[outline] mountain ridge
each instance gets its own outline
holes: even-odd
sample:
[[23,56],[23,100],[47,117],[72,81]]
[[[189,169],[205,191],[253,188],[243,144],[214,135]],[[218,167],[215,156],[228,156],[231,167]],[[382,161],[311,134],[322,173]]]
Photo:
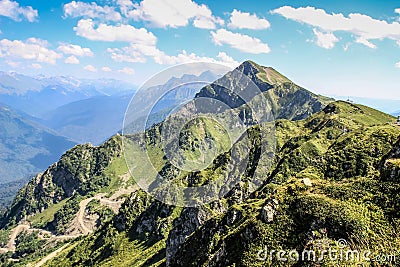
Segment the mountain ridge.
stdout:
[[[15,179],[20,179],[39,171],[46,167],[51,163],[57,161],[63,152],[76,144],[76,143],[66,138],[59,135],[46,127],[41,125],[35,121],[30,120],[33,118],[21,112],[17,111],[6,105],[0,104],[0,122],[1,158],[2,166],[0,170],[3,183]],[[14,166],[11,162],[18,162],[19,166]],[[24,168],[19,168],[24,165]]]
[[[400,129],[396,124],[396,118],[365,106],[319,97],[281,77],[271,69],[268,82],[277,81],[274,85],[259,80],[256,67],[247,61],[246,75],[262,85],[263,93],[275,105],[276,151],[272,158],[259,156],[261,144],[259,125],[251,125],[247,132],[249,139],[249,164],[237,183],[220,199],[205,205],[182,208],[159,202],[138,187],[120,198],[123,202],[116,214],[107,213],[100,201],[87,202],[83,210],[77,210],[79,204],[100,192],[102,185],[111,194],[120,186],[120,174],[128,173],[121,145],[123,140],[133,142],[137,137],[141,147],[147,147],[158,171],[175,183],[193,186],[204,185],[218,178],[218,174],[228,170],[233,163],[229,161],[229,150],[237,149],[240,153],[245,141],[240,139],[227,151],[223,148],[212,163],[205,170],[180,172],[163,157],[161,123],[154,125],[147,130],[143,141],[137,136],[115,136],[101,146],[79,145],[64,155],[62,160],[32,180],[28,186],[21,190],[3,224],[13,228],[18,221],[31,220],[38,227],[49,229],[60,235],[64,235],[68,224],[83,213],[88,219],[98,213],[99,223],[92,234],[73,239],[55,257],[46,262],[46,266],[259,266],[281,264],[274,258],[261,260],[257,257],[265,247],[301,251],[308,248],[320,251],[321,241],[333,245],[342,238],[354,249],[374,248],[373,253],[390,252],[390,248],[400,248],[400,239],[396,222],[400,217],[397,193],[400,189],[397,178],[400,169],[399,158]],[[181,141],[189,156],[194,156],[198,145],[206,139],[219,140],[218,132],[207,126],[208,121],[204,119],[184,129]],[[238,113],[244,106],[232,95],[210,84],[200,90],[202,94],[230,103],[233,108],[230,113]],[[253,193],[248,189],[249,182],[254,172],[254,166],[260,166],[263,182]],[[41,257],[39,245],[29,260],[17,256],[24,247],[16,245],[15,252],[8,253],[21,260],[20,264],[35,263]],[[283,262],[282,266],[298,266],[302,262]],[[143,166],[140,158],[133,158],[138,169]],[[54,249],[58,247],[43,239],[36,238]],[[326,261],[326,266],[335,266],[335,262]],[[221,78],[231,82],[229,74]],[[21,236],[16,242],[24,243]]]
[[[245,104],[245,101],[239,95],[241,88],[236,92],[232,90],[232,79],[235,79],[235,76],[242,74],[247,77],[257,86],[271,106],[275,119],[283,118],[297,120],[303,119],[312,114],[320,110],[334,99],[317,95],[295,84],[286,77],[270,67],[263,67],[251,61],[245,61],[235,69],[213,83],[203,88],[200,92],[196,94],[196,98],[202,97],[213,98],[227,105],[232,108],[236,108]],[[235,88],[240,88],[240,84]],[[242,81],[246,83],[249,81]]]

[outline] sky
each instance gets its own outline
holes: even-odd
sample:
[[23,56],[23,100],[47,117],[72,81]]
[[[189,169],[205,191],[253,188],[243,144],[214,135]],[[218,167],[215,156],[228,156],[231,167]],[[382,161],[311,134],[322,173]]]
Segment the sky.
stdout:
[[252,60],[261,65],[273,67],[296,83],[316,93],[332,96],[354,96],[367,98],[400,100],[400,1],[357,0],[293,1],[271,1],[233,0],[229,1],[155,0],[132,1],[128,0],[65,1],[0,0],[0,71],[11,71],[29,75],[57,76],[62,75],[84,78],[112,78],[124,80],[139,85],[158,72],[173,65],[191,62],[215,62],[234,67],[246,60]]

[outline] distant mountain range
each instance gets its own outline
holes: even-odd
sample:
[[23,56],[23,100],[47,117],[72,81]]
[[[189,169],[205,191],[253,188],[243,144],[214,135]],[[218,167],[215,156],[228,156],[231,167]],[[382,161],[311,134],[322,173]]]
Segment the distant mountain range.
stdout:
[[15,73],[0,72],[0,183],[10,182],[25,178],[30,175],[34,175],[59,159],[64,152],[80,142],[100,143],[121,129],[123,115],[130,97],[135,90],[135,86],[126,82],[110,79],[89,80],[63,76],[57,77],[48,77],[42,76],[32,77]]
[[[316,255],[324,255],[328,249],[339,250],[347,246],[355,265],[359,263],[357,251],[370,251],[371,255],[379,255],[384,251],[395,254],[399,249],[398,223],[399,219],[400,129],[396,124],[396,118],[366,106],[319,96],[295,84],[275,70],[247,61],[236,69],[259,86],[263,95],[270,100],[275,117],[276,144],[269,149],[269,139],[263,144],[263,126],[255,122],[244,134],[226,149],[218,152],[208,167],[199,170],[181,171],[169,161],[161,129],[165,126],[163,122],[149,127],[144,139],[134,136],[116,135],[100,146],[79,145],[65,153],[59,161],[34,178],[19,191],[10,208],[0,220],[3,235],[0,259],[26,266],[45,261],[48,266],[314,266],[309,253],[308,260],[277,261],[278,253],[273,258],[267,249],[283,249],[283,253],[311,251]],[[152,180],[156,176],[161,180],[147,188],[168,189],[165,196],[179,201],[177,187],[196,187],[221,183],[202,194],[190,194],[196,201],[208,193],[218,193],[219,199],[193,207],[184,207],[167,204],[155,199],[138,187],[127,168],[122,147],[123,141],[137,143],[132,149],[148,149],[148,155],[160,171],[151,173],[141,157],[132,158],[135,168],[142,170],[144,179]],[[207,118],[210,112],[195,123],[180,131],[180,147],[190,160],[199,154],[198,148],[210,140],[217,144],[221,137],[218,124]],[[229,120],[232,114],[240,115],[247,106],[237,96],[217,85],[228,83],[238,90],[244,89],[231,72],[200,90],[196,97],[214,98],[226,104],[227,109],[215,111],[224,119]],[[238,170],[241,156],[248,152],[244,173]],[[239,177],[228,186],[226,177]],[[336,262],[324,261],[322,266],[334,266]],[[21,229],[26,229],[29,234],[17,236]],[[176,129],[179,122],[173,121],[169,126]],[[258,184],[252,182],[254,177],[262,178]],[[260,99],[256,96],[250,100],[257,104]],[[247,113],[246,119],[252,120],[253,113]]]
[[61,106],[72,102],[86,99],[98,96],[107,96],[123,94],[134,92],[136,88],[134,85],[121,81],[110,79],[91,80],[60,76],[61,77],[46,77],[42,76],[36,77],[31,77],[15,73],[10,73],[0,72],[0,102],[6,104],[33,116],[40,118],[48,112]]
[[[12,182],[37,173],[58,160],[63,153],[78,143],[85,143],[100,144],[121,130],[126,109],[136,89],[133,85],[115,80],[85,80],[68,77],[31,77],[15,73],[0,73],[0,183]],[[154,113],[149,119],[151,124],[162,120],[164,114],[178,103],[193,98],[200,88],[187,89],[184,93],[171,93],[155,106]],[[164,85],[159,85],[149,88],[149,93],[161,86],[172,86],[200,79],[212,81],[218,77],[210,72],[205,72],[199,76],[185,75],[179,78],[172,78]]]
[[5,104],[0,104],[0,182],[3,183],[17,180],[41,171],[50,164],[56,162],[65,151],[75,145],[76,143],[33,121],[31,116],[15,110]]
[[122,123],[127,106],[132,96],[130,93],[129,95],[115,96],[97,96],[90,98],[69,103],[59,107],[49,112],[41,117],[43,124],[60,134],[69,138],[79,143],[83,143],[90,142],[94,144],[100,144],[113,135],[122,129]]

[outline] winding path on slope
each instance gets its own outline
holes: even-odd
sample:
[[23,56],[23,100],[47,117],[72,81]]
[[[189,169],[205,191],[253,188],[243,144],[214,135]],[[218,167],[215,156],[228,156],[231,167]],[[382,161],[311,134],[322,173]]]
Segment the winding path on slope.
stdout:
[[[51,232],[41,229],[31,228],[31,225],[27,222],[21,223],[12,229],[8,242],[5,248],[0,248],[0,253],[14,252],[16,248],[15,245],[15,241],[18,235],[23,231],[32,232],[39,232],[39,233],[43,239],[64,241],[76,238],[80,236],[89,234],[93,232],[93,226],[86,226],[85,214],[87,209],[87,205],[93,200],[95,199],[100,201],[100,205],[109,207],[116,215],[124,200],[119,198],[123,195],[129,194],[137,190],[138,186],[130,186],[125,189],[126,181],[125,175],[121,177],[125,183],[111,196],[109,198],[105,197],[105,193],[100,193],[92,197],[82,200],[79,204],[79,209],[74,219],[75,223],[74,226],[79,234],[70,234],[58,236],[55,235]],[[35,267],[39,267],[55,257],[66,248],[70,244],[68,243],[49,254],[36,263]]]
[[49,254],[43,258],[37,263],[36,262],[35,267],[39,267],[46,263],[48,261],[52,259],[57,256],[60,252],[66,248],[69,244],[66,244],[56,250]]
[[7,251],[15,251],[15,241],[19,233],[23,232],[21,231],[26,231],[30,229],[30,225],[25,223],[26,224],[21,224],[16,226],[12,231],[10,235],[10,238],[8,243],[7,244]]

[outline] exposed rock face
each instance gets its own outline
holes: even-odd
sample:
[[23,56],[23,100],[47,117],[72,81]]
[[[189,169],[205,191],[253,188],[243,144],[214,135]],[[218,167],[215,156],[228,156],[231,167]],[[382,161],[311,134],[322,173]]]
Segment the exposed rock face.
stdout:
[[121,136],[115,136],[99,147],[95,147],[89,144],[83,145],[79,145],[70,150],[63,155],[60,161],[50,166],[45,172],[38,175],[20,190],[13,203],[10,210],[6,215],[4,224],[12,222],[18,222],[26,216],[42,211],[52,204],[57,203],[78,193],[81,195],[85,195],[99,187],[104,186],[105,179],[101,175],[103,171],[111,162],[114,157],[120,156],[121,152]]
[[302,181],[303,184],[309,187],[312,187],[312,183],[310,179],[308,178],[303,178]]
[[275,216],[277,211],[277,209],[279,206],[278,202],[276,199],[272,199],[268,201],[267,201],[266,205],[262,208],[261,215],[262,220],[266,223],[270,223],[273,222]]
[[174,221],[174,227],[169,234],[168,238],[166,242],[167,247],[166,252],[166,262],[167,266],[170,265],[170,260],[175,254],[183,243],[185,242],[186,238],[202,225],[206,221],[211,217],[211,213],[199,208],[187,208],[183,210],[180,217]]
[[388,154],[388,156],[383,159],[381,165],[381,176],[384,181],[386,181],[399,182],[400,178],[400,138],[393,147],[392,151]]
[[[327,237],[331,243],[341,237],[358,245],[368,244],[372,247],[383,244],[391,248],[394,242],[390,239],[394,230],[386,216],[391,216],[396,219],[400,218],[397,195],[399,191],[398,183],[381,183],[377,176],[383,155],[391,154],[383,160],[388,176],[382,172],[383,177],[398,177],[396,166],[400,153],[399,144],[390,152],[399,134],[398,129],[390,126],[391,118],[366,108],[335,101],[323,111],[304,121],[297,122],[281,120],[276,123],[279,147],[271,170],[267,169],[261,173],[269,179],[250,195],[246,182],[251,176],[250,168],[239,183],[217,203],[211,203],[201,208],[184,208],[167,206],[151,198],[142,190],[132,193],[122,206],[118,215],[113,220],[113,224],[99,230],[76,245],[75,249],[53,264],[68,266],[105,265],[124,256],[115,244],[123,238],[137,255],[136,262],[144,262],[145,266],[165,261],[168,266],[256,266],[260,264],[257,253],[263,246],[295,249],[302,248],[311,241]],[[322,105],[318,97],[296,99],[296,92],[300,90],[301,94],[306,92],[270,71],[264,81],[272,84],[271,75],[275,75],[273,80],[281,82],[270,89],[271,95],[281,107],[289,106],[291,110],[275,109],[292,118],[299,118],[314,111],[310,99]],[[256,68],[250,61],[241,66],[246,74],[254,80],[262,70]],[[169,179],[181,182],[186,180],[174,172],[170,172]],[[199,174],[192,173],[187,180],[195,186]],[[154,146],[159,143],[157,133],[148,137]],[[228,166],[228,161],[221,160],[216,163],[218,167]],[[264,164],[256,157],[251,157],[252,164]],[[343,126],[353,130],[343,137]],[[291,105],[293,99],[304,106]],[[266,266],[274,266],[271,262],[263,263]],[[370,120],[375,116],[378,123]],[[172,169],[165,167],[163,171]],[[151,256],[148,251],[155,252]],[[50,183],[42,188],[48,188]]]
[[[257,91],[263,92],[266,99],[268,100],[274,114],[275,119],[286,119],[299,120],[304,119],[311,115],[323,109],[328,103],[334,100],[316,95],[292,82],[287,78],[270,67],[263,67],[251,61],[246,61],[233,71],[228,73],[217,81],[203,88],[195,97],[215,98],[233,109],[244,105],[249,100],[245,100],[240,96],[245,88],[254,88],[258,87]],[[240,75],[248,77],[250,79],[241,78]]]

